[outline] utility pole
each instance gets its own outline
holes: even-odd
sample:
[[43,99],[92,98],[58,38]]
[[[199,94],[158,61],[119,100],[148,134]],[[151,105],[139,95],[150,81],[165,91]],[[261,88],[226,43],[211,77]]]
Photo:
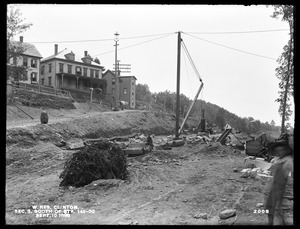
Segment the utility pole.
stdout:
[[115,100],[116,104],[115,103],[117,110],[119,107],[119,84],[118,69],[117,52],[117,48],[119,39],[118,37],[119,35],[117,31],[114,35],[115,35],[115,46],[114,44],[115,48],[115,74],[116,80],[115,84],[116,84],[115,96]]
[[181,33],[182,32],[178,31],[178,36],[177,53],[177,86],[176,103],[176,119],[175,134],[175,138],[179,138],[179,121],[180,103],[180,63],[181,45]]
[[281,133],[282,135],[285,131],[285,122],[286,106],[287,96],[290,78],[290,72],[291,68],[290,64],[291,60],[291,51],[293,39],[293,29],[291,23],[290,24],[290,38],[289,51],[287,71],[288,72],[287,77],[285,88],[283,103],[282,124],[281,122]]

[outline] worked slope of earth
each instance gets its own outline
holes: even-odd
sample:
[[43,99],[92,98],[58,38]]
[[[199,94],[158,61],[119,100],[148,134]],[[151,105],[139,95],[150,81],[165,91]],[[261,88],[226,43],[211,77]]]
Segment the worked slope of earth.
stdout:
[[[255,204],[263,202],[263,190],[266,183],[265,178],[257,179],[241,178],[239,173],[233,171],[236,167],[240,172],[244,167],[244,153],[232,148],[220,145],[220,143],[187,145],[172,148],[172,150],[155,150],[150,153],[140,156],[128,158],[129,179],[127,181],[117,180],[96,181],[86,186],[79,188],[70,187],[66,188],[58,186],[60,182],[59,175],[63,170],[65,161],[70,158],[75,150],[64,150],[54,145],[62,140],[66,141],[73,138],[90,138],[120,136],[136,132],[141,133],[155,133],[154,141],[163,137],[156,135],[169,134],[173,132],[175,122],[173,116],[162,113],[143,111],[120,111],[118,112],[92,113],[82,116],[53,121],[46,125],[13,126],[7,129],[6,168],[6,224],[143,224],[160,224],[171,225],[178,224],[205,225],[209,224],[216,225],[222,224],[263,225],[267,223],[267,216]],[[228,208],[236,209],[236,216],[225,220],[219,220],[219,212]],[[39,218],[34,212],[34,206],[45,206],[51,208],[52,213]],[[55,215],[55,208],[63,209],[68,206],[74,209],[70,215],[59,214]],[[290,225],[292,223],[293,201],[288,201],[287,219]],[[206,213],[208,217],[204,219],[198,217],[199,213]]]

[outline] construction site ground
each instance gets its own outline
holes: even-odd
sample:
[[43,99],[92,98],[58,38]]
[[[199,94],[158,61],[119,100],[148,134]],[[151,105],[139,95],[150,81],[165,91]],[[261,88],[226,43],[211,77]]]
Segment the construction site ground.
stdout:
[[[99,108],[93,108],[84,114],[85,109],[90,109],[87,105],[76,104],[79,108],[73,111],[50,111],[54,114],[61,117],[49,116],[49,124],[43,125],[39,123],[39,114],[38,109],[31,112],[35,119],[24,122],[25,118],[14,119],[7,116],[6,173],[6,224],[91,224],[186,225],[267,225],[267,216],[257,204],[265,202],[263,192],[268,178],[241,178],[239,173],[245,167],[244,162],[245,156],[244,152],[215,142],[210,143],[186,144],[180,147],[174,147],[170,150],[154,150],[149,153],[134,157],[128,157],[129,178],[125,181],[121,180],[114,180],[96,181],[86,186],[78,188],[70,187],[60,187],[59,175],[63,170],[65,161],[71,157],[76,150],[67,150],[54,145],[62,138],[66,140],[76,138],[98,137],[102,136],[107,137],[127,135],[133,132],[138,132],[147,134],[154,133],[154,142],[171,133],[174,128],[175,122],[172,116],[154,112],[129,110],[114,112],[105,112],[99,113]],[[34,212],[34,206],[52,208],[52,214],[39,218]],[[219,213],[225,209],[236,209],[236,216],[223,220],[219,219]],[[293,202],[288,200],[285,204],[289,207],[286,214],[288,224],[292,224],[293,212]],[[54,214],[55,207],[61,209],[66,208],[74,210],[69,214]],[[207,213],[207,219],[199,218],[199,213]],[[105,129],[98,135],[96,133],[101,129]],[[242,133],[237,137],[244,138]],[[92,131],[91,137],[87,134]],[[238,172],[234,172],[235,167]]]

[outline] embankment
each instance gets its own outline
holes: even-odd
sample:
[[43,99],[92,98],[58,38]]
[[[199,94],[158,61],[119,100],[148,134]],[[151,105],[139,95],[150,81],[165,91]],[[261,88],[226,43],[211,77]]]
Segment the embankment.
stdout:
[[160,112],[138,111],[125,110],[127,111],[111,112],[106,112],[95,114],[89,116],[65,120],[60,122],[44,124],[38,124],[34,126],[11,128],[6,131],[6,147],[9,148],[19,147],[24,148],[29,148],[41,143],[57,143],[62,140],[66,141],[72,138],[92,138],[107,137],[127,135],[133,133],[156,134],[156,135],[169,134],[174,133],[175,119],[169,114]]

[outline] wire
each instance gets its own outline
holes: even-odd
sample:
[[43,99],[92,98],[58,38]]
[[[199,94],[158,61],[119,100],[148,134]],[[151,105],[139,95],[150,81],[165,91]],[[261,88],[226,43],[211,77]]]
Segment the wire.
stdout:
[[265,58],[273,60],[277,60],[274,58],[273,58],[265,56],[262,55],[249,52],[234,48],[227,46],[214,42],[198,37],[187,33],[184,33],[184,34],[194,37],[194,38],[202,40],[206,42],[210,43],[226,48],[237,51],[248,54],[256,56]]
[[[156,40],[169,36],[174,34],[176,33],[172,33],[170,34],[156,38],[142,42],[128,46],[123,48],[119,48],[118,51],[121,50],[136,46],[142,44],[150,42]],[[109,53],[115,52],[115,50],[111,51],[110,51],[99,54],[92,56],[93,57],[99,56],[102,55]]]
[[224,32],[188,32],[186,33],[195,34],[234,34],[249,33],[255,33],[270,32],[286,31],[290,30],[288,29],[277,29],[275,30],[265,30],[249,31],[240,31]]
[[171,33],[172,32],[168,33],[158,34],[150,35],[146,35],[142,36],[132,37],[118,38],[121,40],[128,39],[132,39],[141,38],[148,37],[159,36],[164,35],[173,34],[173,32]]
[[191,86],[189,74],[186,61],[185,55],[183,55],[183,57],[185,65],[186,71],[188,78],[189,85],[190,89],[190,92],[192,92],[192,87]]
[[110,38],[112,39],[106,39],[90,40],[83,40],[67,41],[54,41],[38,42],[26,42],[29,43],[36,43],[34,44],[41,43],[75,43],[86,42],[90,42],[105,41],[112,41],[115,39]]
[[183,43],[183,39],[182,42],[184,50],[186,53],[195,72],[199,80],[202,81],[201,77],[192,59],[186,47],[184,41]]
[[[81,40],[65,41],[53,41],[37,42],[39,41],[33,42],[27,42],[30,43],[75,43],[86,42],[90,42],[107,41],[112,41],[115,39],[111,38],[107,38],[107,39],[88,40]],[[119,38],[119,40],[130,39],[142,38],[147,37],[159,36],[168,34],[172,34],[170,33],[164,33],[162,34],[158,34],[148,35],[132,37]]]

